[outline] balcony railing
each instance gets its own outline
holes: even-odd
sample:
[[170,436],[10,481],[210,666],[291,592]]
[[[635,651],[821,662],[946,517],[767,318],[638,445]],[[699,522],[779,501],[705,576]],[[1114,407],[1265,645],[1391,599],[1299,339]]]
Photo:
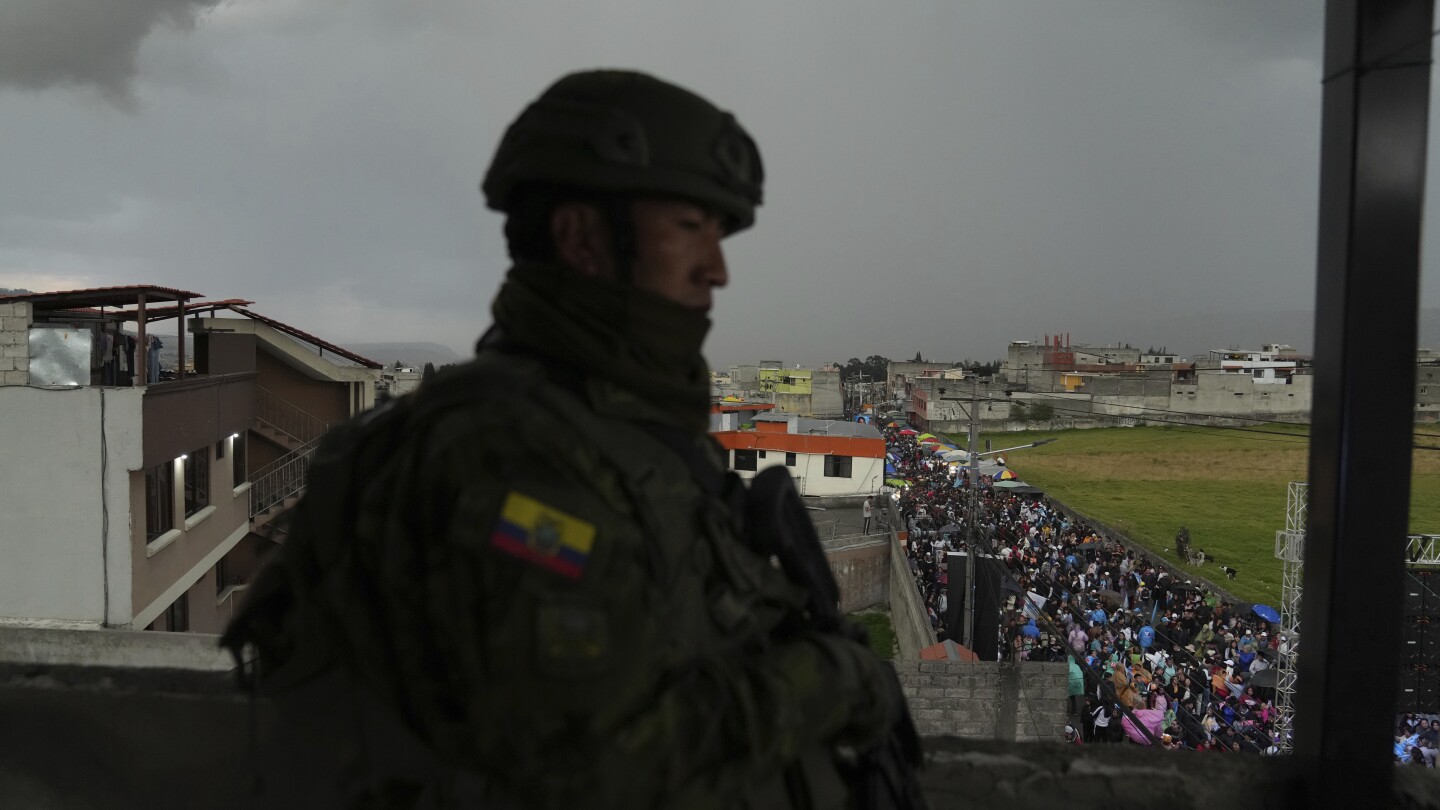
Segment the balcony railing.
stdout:
[[305,485],[309,462],[319,443],[318,437],[305,445],[256,471],[250,478],[250,517],[254,518],[301,491]]
[[309,443],[323,435],[330,426],[327,422],[305,411],[284,398],[261,386],[256,386],[257,398],[256,419],[300,442]]

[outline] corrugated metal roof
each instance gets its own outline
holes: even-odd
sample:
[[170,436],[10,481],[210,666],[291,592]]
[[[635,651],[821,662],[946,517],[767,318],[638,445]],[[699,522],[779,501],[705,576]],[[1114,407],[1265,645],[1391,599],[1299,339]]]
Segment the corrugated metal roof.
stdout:
[[[219,301],[205,301],[185,304],[185,312],[187,316],[195,315],[220,309],[227,309],[233,306],[245,306],[255,302],[245,299],[228,299]],[[178,305],[166,306],[146,307],[146,321],[150,322],[177,317],[179,309]],[[131,311],[116,313],[122,320],[138,320],[138,311]]]
[[129,306],[137,305],[139,295],[143,293],[148,301],[176,301],[201,297],[200,293],[153,285],[127,285],[107,287],[49,292],[0,295],[0,303],[27,302],[45,309],[72,307]]

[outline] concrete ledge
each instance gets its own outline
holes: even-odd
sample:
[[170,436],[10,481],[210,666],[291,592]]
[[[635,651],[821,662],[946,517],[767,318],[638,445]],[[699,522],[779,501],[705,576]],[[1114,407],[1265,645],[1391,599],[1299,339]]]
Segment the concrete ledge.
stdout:
[[147,559],[153,556],[183,536],[184,531],[180,529],[172,529],[168,530],[146,545],[146,555]]
[[[131,670],[129,676],[142,682],[133,686],[122,676],[69,689],[71,674],[94,667],[33,666],[21,683],[14,665],[0,662],[0,804],[6,807],[65,808],[134,807],[162,809],[355,806],[339,796],[316,797],[310,794],[328,786],[353,786],[368,775],[347,758],[361,718],[374,749],[369,762],[389,767],[401,758],[386,747],[396,738],[383,716],[336,688],[336,681],[318,681],[289,706],[304,706],[317,717],[309,738],[296,732],[305,725],[300,719],[282,721],[287,709],[271,700],[242,697],[222,673],[167,670]],[[1247,810],[1305,808],[1316,802],[1294,778],[1290,760],[1246,755],[1153,750],[1129,744],[1076,746],[1059,743],[1015,743],[929,735],[923,740],[927,763],[919,778],[931,810],[981,810],[1161,808]],[[1365,807],[1440,810],[1440,771],[1401,767],[1391,796],[1375,796]],[[0,653],[8,660],[41,657],[34,652],[52,641],[0,627]],[[120,639],[144,635],[160,638],[158,647],[206,648],[215,637],[72,630],[68,634]],[[979,734],[985,723],[957,719],[956,730]],[[98,658],[107,645],[76,643]],[[292,796],[283,791],[288,785],[304,788]]]
[[[991,740],[968,740],[949,737],[926,737],[926,768],[921,775],[922,787],[933,809],[1012,810],[1019,808],[1089,808],[1111,810],[1118,807],[1221,808],[1228,810],[1261,810],[1311,807],[1316,801],[1294,777],[1291,759],[1235,754],[1153,750],[1130,744],[1076,746],[1059,743],[1008,743]],[[1392,797],[1374,797],[1372,806],[1391,808],[1440,808],[1440,771],[1422,768],[1398,768]]]
[[0,626],[0,664],[34,668],[62,666],[67,667],[114,669],[158,669],[212,672],[227,672],[233,669],[233,660],[218,648],[218,636],[202,634],[174,633],[103,629],[87,630]]
[[214,505],[207,505],[185,520],[185,531],[188,532],[210,517],[218,510]]

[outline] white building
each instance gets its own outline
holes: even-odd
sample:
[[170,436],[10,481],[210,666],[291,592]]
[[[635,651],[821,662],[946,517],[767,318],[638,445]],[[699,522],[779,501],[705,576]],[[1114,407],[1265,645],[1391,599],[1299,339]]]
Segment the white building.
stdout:
[[1292,346],[1281,344],[1267,344],[1260,350],[1210,350],[1209,361],[1206,365],[1212,368],[1218,367],[1223,373],[1249,376],[1256,385],[1273,384],[1288,384],[1300,364],[1299,358]]
[[754,413],[748,423],[740,413],[720,412],[711,414],[711,432],[727,453],[727,465],[745,479],[753,478],[760,470],[773,466],[787,466],[801,495],[827,497],[864,496],[876,493],[883,482],[885,454],[884,438],[873,425],[863,423],[812,419],[785,413]]

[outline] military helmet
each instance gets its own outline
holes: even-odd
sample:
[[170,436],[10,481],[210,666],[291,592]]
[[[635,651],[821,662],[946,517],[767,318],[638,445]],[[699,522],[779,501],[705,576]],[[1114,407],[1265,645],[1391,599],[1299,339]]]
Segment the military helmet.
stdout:
[[488,208],[510,214],[526,187],[548,186],[624,194],[647,194],[684,199],[715,209],[727,218],[727,234],[749,227],[762,197],[763,169],[758,148],[733,116],[688,90],[639,72],[599,70],[571,74],[560,79],[529,105],[504,134],[481,186]]

